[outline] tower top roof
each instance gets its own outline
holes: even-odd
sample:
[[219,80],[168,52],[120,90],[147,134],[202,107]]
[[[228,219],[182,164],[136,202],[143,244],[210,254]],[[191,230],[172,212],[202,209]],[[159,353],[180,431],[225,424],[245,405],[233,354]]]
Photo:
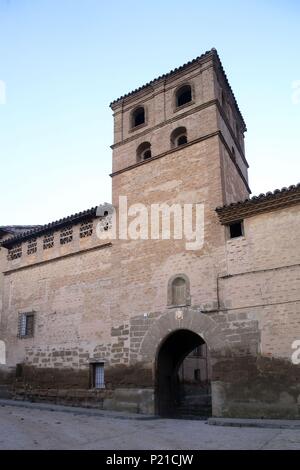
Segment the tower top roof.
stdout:
[[123,95],[110,103],[110,107],[114,109],[116,105],[120,104],[130,97],[141,92],[151,88],[160,82],[165,80],[175,75],[184,71],[197,64],[202,64],[212,58],[216,70],[220,72],[224,79],[240,117],[244,126],[244,131],[246,131],[246,125],[233,92],[216,49],[212,48],[211,50],[207,51],[201,55],[190,61],[150,81],[144,85],[128,93]]

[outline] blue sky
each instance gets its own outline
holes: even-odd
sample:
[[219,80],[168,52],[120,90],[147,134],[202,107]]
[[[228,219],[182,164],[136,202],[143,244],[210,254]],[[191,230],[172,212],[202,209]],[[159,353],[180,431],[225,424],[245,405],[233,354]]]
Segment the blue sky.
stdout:
[[[112,100],[216,46],[248,128],[246,135],[246,156],[250,165],[249,176],[253,195],[299,182],[300,164],[300,2],[293,0],[236,1],[166,0],[139,1],[133,0],[0,0],[0,225],[45,223],[111,200],[111,172],[112,116],[109,104]],[[3,103],[3,87],[5,83],[5,99]]]

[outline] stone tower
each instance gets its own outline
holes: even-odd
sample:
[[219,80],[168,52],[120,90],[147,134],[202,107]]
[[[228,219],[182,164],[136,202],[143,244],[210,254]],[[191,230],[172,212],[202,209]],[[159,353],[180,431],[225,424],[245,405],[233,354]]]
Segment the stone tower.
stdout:
[[[187,272],[194,289],[193,301],[199,304],[214,304],[215,275],[206,280],[206,288],[199,287],[199,280],[203,275],[203,266],[213,266],[218,247],[224,246],[225,229],[218,223],[215,207],[245,199],[250,193],[247,172],[248,165],[244,155],[244,134],[246,127],[216,51],[212,49],[196,59],[158,78],[111,103],[114,114],[114,134],[112,174],[112,204],[118,209],[119,195],[127,196],[128,205],[139,203],[146,204],[203,203],[205,208],[205,244],[201,252],[187,253],[181,240],[118,241],[115,245],[113,266],[116,270],[116,298],[120,297],[113,315],[114,319],[120,315],[120,322],[130,315],[165,308],[166,302],[168,277],[172,274]],[[127,285],[122,293],[122,281]],[[203,261],[199,264],[199,258],[203,256]]]
[[[129,330],[130,336],[125,346],[129,352],[127,356],[122,355],[122,340],[120,344],[120,357],[113,359],[116,364],[121,361],[130,368],[131,386],[142,387],[153,386],[154,350],[148,350],[143,339],[151,327],[152,321],[167,312],[175,319],[178,303],[184,308],[190,306],[208,314],[218,311],[219,305],[217,279],[219,274],[226,271],[225,241],[228,236],[228,228],[220,225],[215,211],[216,207],[246,199],[250,193],[247,171],[248,165],[244,155],[244,134],[246,127],[216,51],[212,49],[196,59],[128,94],[113,102],[111,106],[114,113],[114,132],[112,180],[112,201],[118,212],[120,196],[126,196],[128,205],[142,204],[148,207],[157,204],[204,204],[204,245],[200,250],[188,251],[184,240],[177,239],[161,240],[117,240],[112,246],[112,264],[113,268],[111,316],[116,331]],[[151,341],[157,348],[170,329],[158,327]],[[174,288],[180,292],[182,281],[186,296],[180,303],[171,299]],[[162,389],[169,387],[165,376],[160,378]],[[169,402],[169,397],[162,392],[162,401]],[[178,328],[176,321],[171,328]],[[196,346],[190,337],[190,345]],[[173,285],[174,279],[179,285]]]

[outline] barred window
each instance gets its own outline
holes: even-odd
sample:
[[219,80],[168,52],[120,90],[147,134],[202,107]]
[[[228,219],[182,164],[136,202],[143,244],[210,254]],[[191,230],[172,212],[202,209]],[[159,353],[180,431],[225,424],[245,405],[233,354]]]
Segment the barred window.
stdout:
[[93,221],[87,221],[89,222],[85,222],[80,225],[80,238],[83,238],[91,236],[93,232]]
[[20,313],[19,315],[18,330],[18,337],[21,338],[26,338],[33,337],[34,333],[34,315],[33,311],[28,313]]
[[22,255],[22,245],[21,243],[16,245],[15,246],[8,250],[7,259],[9,260],[13,260],[21,257]]
[[72,241],[73,239],[73,227],[69,227],[62,230],[61,229],[60,236],[60,244],[63,245],[68,243]]
[[35,238],[28,240],[27,250],[27,254],[29,255],[33,254],[37,252],[37,239]]
[[95,388],[102,389],[100,388],[105,388],[104,375],[104,363],[95,363],[93,364],[92,365],[92,387]]
[[43,249],[45,250],[53,247],[54,245],[54,235],[53,233],[49,233],[49,234],[44,235],[43,244]]

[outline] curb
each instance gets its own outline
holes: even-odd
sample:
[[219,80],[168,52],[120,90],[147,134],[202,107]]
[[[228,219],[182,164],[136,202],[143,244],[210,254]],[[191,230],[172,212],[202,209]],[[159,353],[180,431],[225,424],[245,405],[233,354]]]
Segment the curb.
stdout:
[[81,407],[71,406],[52,404],[45,404],[36,402],[32,402],[20,400],[0,399],[0,407],[10,406],[22,408],[32,409],[36,409],[55,412],[62,412],[71,413],[79,415],[96,416],[114,419],[133,420],[156,420],[161,418],[153,415],[142,415],[134,413],[129,414],[121,411],[100,410],[96,408],[85,408]]

